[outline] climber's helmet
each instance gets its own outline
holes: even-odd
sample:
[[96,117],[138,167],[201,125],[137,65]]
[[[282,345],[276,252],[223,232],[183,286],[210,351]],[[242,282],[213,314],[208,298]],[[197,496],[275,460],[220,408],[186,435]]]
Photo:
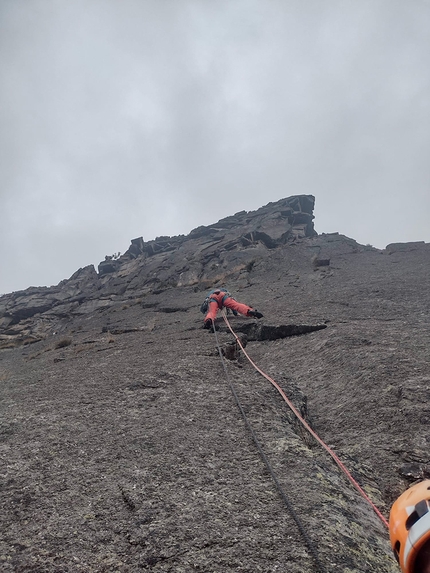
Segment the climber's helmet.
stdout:
[[403,573],[421,573],[421,564],[419,570],[416,568],[423,558],[423,554],[428,552],[430,545],[430,480],[426,480],[411,487],[398,498],[393,505],[390,512],[389,525],[391,546],[398,561]]

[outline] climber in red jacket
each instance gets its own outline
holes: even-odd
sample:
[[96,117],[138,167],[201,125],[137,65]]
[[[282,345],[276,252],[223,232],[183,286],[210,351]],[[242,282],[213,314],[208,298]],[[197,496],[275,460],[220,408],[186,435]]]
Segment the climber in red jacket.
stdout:
[[264,317],[260,312],[247,305],[237,302],[225,288],[219,288],[213,290],[209,293],[201,307],[201,312],[206,313],[204,321],[204,328],[211,329],[214,321],[217,315],[217,311],[225,307],[232,310],[235,315],[239,313],[245,316],[260,318]]

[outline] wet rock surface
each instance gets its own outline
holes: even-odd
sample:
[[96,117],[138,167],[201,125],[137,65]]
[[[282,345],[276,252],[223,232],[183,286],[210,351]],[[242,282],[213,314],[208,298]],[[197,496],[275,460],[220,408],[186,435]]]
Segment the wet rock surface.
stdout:
[[[297,225],[309,225],[313,219],[290,219],[295,197],[262,209],[260,227],[243,212],[181,238],[161,238],[149,249],[139,240],[115,272],[101,276],[88,266],[52,289],[30,289],[0,298],[0,402],[1,508],[0,571],[11,572],[39,571],[48,572],[275,572],[310,573],[317,570],[311,554],[266,469],[235,403],[217,350],[215,334],[202,329],[203,315],[198,311],[207,289],[223,281],[237,299],[259,309],[265,316],[260,320],[228,316],[251,358],[280,385],[311,426],[331,446],[386,517],[392,502],[407,486],[429,473],[430,376],[429,371],[430,245],[395,246],[383,251],[363,246],[342,235],[299,234]],[[327,572],[398,572],[384,526],[319,445],[302,428],[275,389],[247,362],[221,317],[216,335],[224,352],[226,367],[248,420]],[[258,230],[277,242],[273,248],[260,238],[248,245],[242,238]],[[280,223],[298,231],[285,236]],[[330,263],[315,265],[315,256]]]

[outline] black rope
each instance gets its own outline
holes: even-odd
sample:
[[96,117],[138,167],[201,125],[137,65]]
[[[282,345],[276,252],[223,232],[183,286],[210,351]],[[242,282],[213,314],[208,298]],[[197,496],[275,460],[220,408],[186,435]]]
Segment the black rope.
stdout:
[[217,347],[227,381],[243,418],[246,426],[250,433],[260,455],[269,473],[272,478],[285,505],[290,515],[295,522],[315,562],[317,569],[320,573],[327,573],[321,562],[314,544],[307,533],[301,521],[293,507],[288,497],[282,488],[266,455],[263,450],[249,421],[242,406],[228,372],[225,360],[222,354],[214,322],[212,320],[213,330],[215,337]]

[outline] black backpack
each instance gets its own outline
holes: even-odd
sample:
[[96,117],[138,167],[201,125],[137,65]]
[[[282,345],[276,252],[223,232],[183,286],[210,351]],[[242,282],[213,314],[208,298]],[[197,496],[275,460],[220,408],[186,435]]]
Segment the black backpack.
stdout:
[[204,315],[205,314],[208,312],[210,298],[208,295],[204,301],[201,306],[200,309],[200,313],[201,311]]
[[[208,296],[204,301],[200,307],[200,313],[201,311],[204,315],[205,314],[208,312],[210,299],[212,297]],[[236,316],[238,315],[237,311],[233,310],[232,311],[233,315]],[[230,315],[230,309],[228,308],[226,310],[228,315],[229,313]]]

